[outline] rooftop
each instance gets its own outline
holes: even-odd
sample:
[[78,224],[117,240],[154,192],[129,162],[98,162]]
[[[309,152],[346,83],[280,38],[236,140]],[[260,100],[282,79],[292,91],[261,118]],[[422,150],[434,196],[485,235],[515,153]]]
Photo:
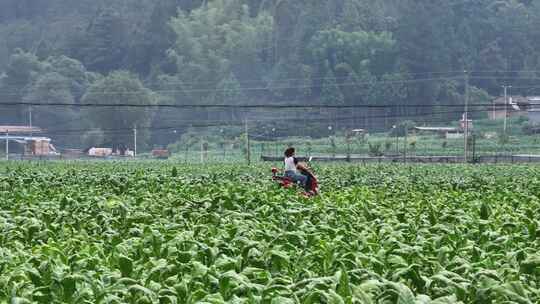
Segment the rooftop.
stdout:
[[39,137],[19,136],[12,136],[10,135],[8,136],[0,134],[0,140],[11,140],[24,142],[33,141],[51,141],[51,139],[47,137]]
[[19,133],[38,133],[42,131],[41,128],[35,127],[25,126],[5,125],[0,125],[0,133],[8,133],[12,134]]
[[[525,97],[517,95],[515,96],[507,96],[507,101],[509,104],[518,103],[528,103],[531,101],[531,97]],[[505,98],[503,97],[498,97],[492,102],[495,104],[505,104]]]
[[451,127],[415,127],[416,130],[423,131],[427,131],[444,132],[452,132],[457,131],[457,128]]

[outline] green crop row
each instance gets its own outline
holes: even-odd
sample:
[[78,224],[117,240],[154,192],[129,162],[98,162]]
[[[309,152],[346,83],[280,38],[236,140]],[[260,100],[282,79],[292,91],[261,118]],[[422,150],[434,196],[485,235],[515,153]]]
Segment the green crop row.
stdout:
[[331,165],[314,167],[320,178],[321,196],[307,200],[294,191],[280,189],[270,181],[267,166],[246,167],[223,165],[192,166],[169,163],[134,163],[73,163],[69,164],[7,163],[0,165],[0,303],[366,303],[538,303],[540,299],[539,209],[540,168],[520,166],[475,167],[463,166],[365,166]]

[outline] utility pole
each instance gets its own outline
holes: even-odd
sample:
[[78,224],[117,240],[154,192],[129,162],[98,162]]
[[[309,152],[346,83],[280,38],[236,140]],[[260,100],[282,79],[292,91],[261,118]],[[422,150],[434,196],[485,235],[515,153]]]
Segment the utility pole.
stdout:
[[274,156],[278,157],[278,150],[276,137],[275,132],[276,131],[275,127],[273,128],[272,129],[272,138],[275,152]]
[[492,119],[495,120],[496,118],[496,106],[495,99],[493,100],[492,111]]
[[138,156],[137,155],[137,128],[135,124],[133,131],[134,133],[134,157]]
[[398,126],[394,125],[392,127],[394,135],[396,140],[395,145],[396,151],[395,149],[396,157],[399,157],[399,146],[398,139],[399,141],[398,132],[396,128]]
[[404,142],[404,163],[408,162],[407,161],[407,148],[408,142],[407,138],[408,134],[408,127],[405,123],[405,127]]
[[200,144],[200,159],[201,163],[204,163],[204,145],[203,140],[201,137]]
[[506,136],[507,128],[508,104],[507,89],[512,87],[513,86],[503,85],[504,93],[504,101],[505,111],[504,120],[503,131]]
[[6,157],[6,161],[10,160],[9,159],[9,130],[6,130],[6,136],[5,147]]
[[248,126],[248,121],[246,117],[245,119],[245,127],[246,145],[246,153],[248,165],[252,164],[251,163],[250,148],[250,142]]
[[467,71],[465,71],[465,76],[464,74],[465,80],[465,99],[464,120],[465,125],[464,136],[464,162],[466,163],[468,160],[468,137],[469,133],[468,124],[468,114],[469,92],[469,75]]
[[472,160],[474,164],[476,161],[476,138],[474,134],[473,133],[472,140]]
[[[276,26],[273,35],[274,36],[273,47],[274,55],[273,53],[274,59],[274,65],[277,66],[278,62],[278,43],[279,35],[277,27]],[[277,9],[278,5],[277,4],[274,8],[273,17],[275,22],[277,15]]]
[[29,105],[29,121],[30,133],[31,137],[33,135],[32,126],[33,128],[32,119],[32,105]]

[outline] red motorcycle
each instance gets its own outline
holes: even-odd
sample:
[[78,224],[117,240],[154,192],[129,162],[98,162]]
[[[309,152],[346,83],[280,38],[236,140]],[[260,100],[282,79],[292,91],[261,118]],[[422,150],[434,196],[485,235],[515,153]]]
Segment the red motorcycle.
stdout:
[[[318,181],[315,175],[307,168],[299,167],[298,169],[299,173],[304,175],[307,177],[306,186],[302,194],[307,197],[311,197],[315,196],[319,194],[318,185]],[[279,174],[280,170],[274,167],[272,170],[272,180],[276,181],[281,187],[285,188],[289,188],[297,186],[294,181],[290,178]]]

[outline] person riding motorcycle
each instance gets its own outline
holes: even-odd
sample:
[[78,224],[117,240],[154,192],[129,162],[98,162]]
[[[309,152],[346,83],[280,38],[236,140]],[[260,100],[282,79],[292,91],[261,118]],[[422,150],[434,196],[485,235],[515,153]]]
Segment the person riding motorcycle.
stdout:
[[299,172],[297,168],[298,161],[295,157],[295,148],[291,147],[286,149],[284,153],[285,157],[284,162],[284,176],[290,178],[293,182],[301,184],[304,188],[306,187],[307,177]]

